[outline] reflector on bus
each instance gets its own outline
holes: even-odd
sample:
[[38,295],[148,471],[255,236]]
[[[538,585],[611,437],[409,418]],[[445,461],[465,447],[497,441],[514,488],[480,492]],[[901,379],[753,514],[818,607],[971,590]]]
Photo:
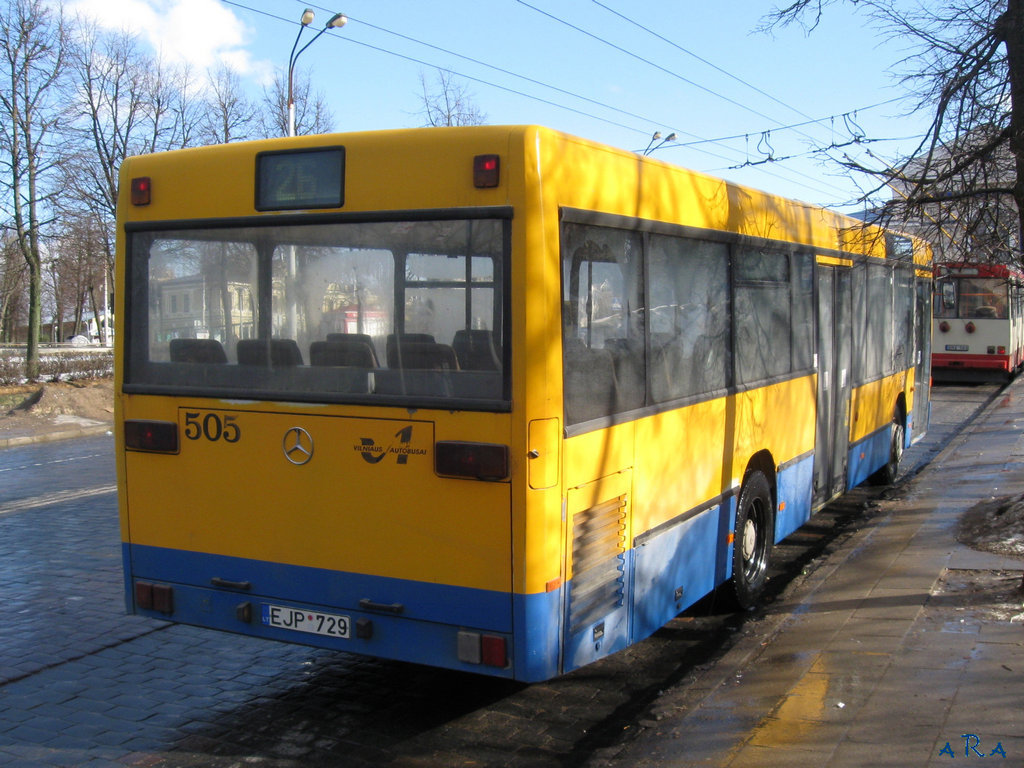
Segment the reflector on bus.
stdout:
[[435,446],[435,470],[437,475],[485,480],[504,480],[508,475],[508,445],[455,441],[438,441]]
[[179,447],[177,425],[173,422],[150,420],[127,420],[123,423],[125,443],[125,448],[129,450],[169,453],[177,453]]

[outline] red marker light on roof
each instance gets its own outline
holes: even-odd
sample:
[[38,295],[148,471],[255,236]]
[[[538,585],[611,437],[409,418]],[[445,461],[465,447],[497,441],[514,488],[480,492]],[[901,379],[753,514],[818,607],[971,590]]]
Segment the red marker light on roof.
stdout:
[[500,172],[500,165],[499,156],[495,154],[475,155],[473,168],[474,184],[475,188],[493,188],[499,186]]
[[150,177],[139,177],[131,179],[131,204],[138,206],[144,206],[150,204],[151,200],[151,181]]

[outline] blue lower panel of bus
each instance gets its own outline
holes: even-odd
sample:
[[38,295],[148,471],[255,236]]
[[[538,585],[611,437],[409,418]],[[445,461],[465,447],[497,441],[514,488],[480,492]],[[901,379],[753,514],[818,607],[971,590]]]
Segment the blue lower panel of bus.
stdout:
[[813,455],[808,455],[784,467],[777,475],[777,490],[778,500],[775,530],[775,543],[780,542],[810,519],[812,511],[814,460]]
[[[559,603],[558,593],[514,597],[506,593],[378,577],[154,547],[123,544],[128,609],[144,615],[226,631],[380,657],[524,680],[541,680],[557,674],[557,649],[550,638],[557,637]],[[350,637],[334,637],[267,625],[265,618],[270,606],[346,618]],[[459,643],[466,643],[467,634],[504,638],[510,663],[504,667],[459,661]],[[135,605],[134,581],[170,586],[173,590],[171,611],[142,610]],[[512,638],[513,611],[527,630]],[[202,584],[213,577],[233,580],[217,586]],[[363,599],[371,599],[375,607],[359,606]],[[249,583],[250,589],[240,588],[243,581]]]
[[[739,488],[716,504],[681,516],[677,522],[638,538],[633,550],[634,593],[631,642],[636,642],[650,635],[732,576],[732,546],[727,543],[734,526]],[[783,468],[776,477],[778,506],[775,529],[775,541],[780,541],[805,523],[811,516],[813,472],[813,455],[807,455]]]
[[853,488],[863,483],[889,460],[890,448],[892,436],[892,425],[889,424],[855,444],[851,445],[848,456],[848,488]]
[[656,535],[640,539],[634,550],[634,606],[632,641],[636,642],[652,634],[675,616],[704,596],[731,576],[732,547],[727,542],[735,522],[735,496],[730,496],[722,502],[665,529]]

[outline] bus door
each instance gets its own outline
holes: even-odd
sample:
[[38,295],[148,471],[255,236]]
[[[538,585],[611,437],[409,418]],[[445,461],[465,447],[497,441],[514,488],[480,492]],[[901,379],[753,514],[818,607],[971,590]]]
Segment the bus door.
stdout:
[[819,505],[845,490],[849,436],[849,405],[852,386],[851,373],[851,282],[849,269],[818,265],[818,368],[817,421],[815,455],[814,504]]

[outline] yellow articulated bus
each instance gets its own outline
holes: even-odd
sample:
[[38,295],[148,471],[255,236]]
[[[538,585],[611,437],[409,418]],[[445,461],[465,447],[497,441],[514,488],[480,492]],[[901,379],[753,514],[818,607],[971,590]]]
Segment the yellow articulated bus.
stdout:
[[135,613],[222,630],[529,681],[551,678],[639,642],[708,592],[728,582],[739,606],[753,606],[764,588],[772,548],[826,502],[870,477],[892,480],[904,449],[927,425],[931,266],[925,245],[863,223],[538,126],[429,129],[312,136],[201,148],[128,159],[121,169],[118,238],[117,434],[126,604]]

